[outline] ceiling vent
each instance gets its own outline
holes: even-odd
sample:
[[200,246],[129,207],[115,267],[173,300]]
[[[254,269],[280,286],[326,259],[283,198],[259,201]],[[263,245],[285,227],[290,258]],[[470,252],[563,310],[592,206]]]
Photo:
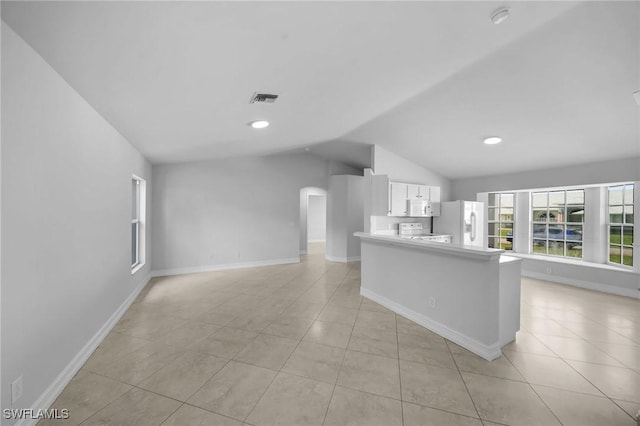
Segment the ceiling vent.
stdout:
[[250,104],[257,103],[274,103],[278,97],[278,95],[264,93],[254,92],[251,98],[250,103]]

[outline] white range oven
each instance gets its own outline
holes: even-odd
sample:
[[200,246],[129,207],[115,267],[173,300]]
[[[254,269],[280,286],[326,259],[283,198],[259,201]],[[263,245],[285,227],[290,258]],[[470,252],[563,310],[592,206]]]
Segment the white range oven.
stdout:
[[426,233],[424,232],[422,223],[413,223],[399,223],[399,230],[398,234],[400,237],[414,240],[423,241],[436,242],[451,243],[451,235],[440,234]]

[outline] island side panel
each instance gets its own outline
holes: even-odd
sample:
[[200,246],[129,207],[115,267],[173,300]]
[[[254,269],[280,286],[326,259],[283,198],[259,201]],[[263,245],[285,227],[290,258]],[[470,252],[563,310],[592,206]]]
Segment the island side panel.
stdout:
[[[402,315],[461,345],[486,359],[494,359],[500,356],[498,302],[499,268],[497,258],[475,259],[436,250],[422,250],[400,244],[394,244],[362,239],[362,294],[375,300]],[[435,308],[429,303],[435,301]]]
[[520,329],[521,285],[521,269],[522,259],[502,255],[500,262],[499,308],[499,323],[500,345],[503,346],[515,340],[516,336],[516,332]]

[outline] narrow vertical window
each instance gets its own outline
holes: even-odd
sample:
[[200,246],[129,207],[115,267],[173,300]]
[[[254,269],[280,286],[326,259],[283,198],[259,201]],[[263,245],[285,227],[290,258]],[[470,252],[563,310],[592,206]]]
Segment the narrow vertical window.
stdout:
[[513,250],[514,236],[514,193],[490,193],[488,204],[488,247],[492,248],[496,248],[504,250]]
[[145,181],[133,175],[131,182],[131,258],[132,273],[139,269],[144,263],[144,226],[146,190]]
[[608,188],[608,218],[609,262],[627,266],[633,266],[633,235],[634,213],[634,201],[633,199],[634,187],[633,183],[624,185],[613,186]]

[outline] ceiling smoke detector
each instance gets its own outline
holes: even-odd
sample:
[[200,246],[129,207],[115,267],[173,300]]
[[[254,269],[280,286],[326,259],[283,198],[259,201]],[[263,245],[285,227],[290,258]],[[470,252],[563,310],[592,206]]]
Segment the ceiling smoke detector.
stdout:
[[503,22],[508,19],[509,15],[509,9],[505,7],[506,8],[501,8],[497,10],[491,15],[490,19],[493,24],[497,25]]
[[264,93],[254,92],[251,98],[250,103],[250,104],[257,103],[274,103],[278,97],[278,95]]

